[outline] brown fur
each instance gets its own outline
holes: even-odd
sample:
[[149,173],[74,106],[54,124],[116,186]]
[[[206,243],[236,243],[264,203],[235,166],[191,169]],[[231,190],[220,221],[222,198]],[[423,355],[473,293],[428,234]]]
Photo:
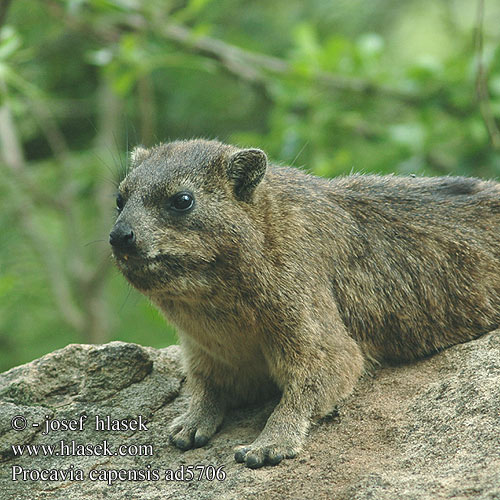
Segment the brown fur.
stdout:
[[[171,424],[172,442],[182,449],[204,445],[220,426],[227,407],[264,398],[278,389],[282,397],[258,439],[236,451],[235,458],[253,468],[297,455],[313,418],[327,414],[341,398],[349,394],[368,362],[412,360],[490,331],[500,324],[500,186],[494,182],[458,177],[426,178],[354,175],[326,181],[295,169],[268,165],[262,150],[243,150],[212,141],[195,140],[165,144],[148,150],[138,149],[132,169],[120,186],[123,207],[117,219],[113,249],[118,266],[130,282],[152,300],[178,328],[192,397],[189,411]],[[169,204],[174,194],[185,191],[194,195],[195,205],[185,213],[175,213]],[[115,241],[127,230],[134,243],[124,247]]]

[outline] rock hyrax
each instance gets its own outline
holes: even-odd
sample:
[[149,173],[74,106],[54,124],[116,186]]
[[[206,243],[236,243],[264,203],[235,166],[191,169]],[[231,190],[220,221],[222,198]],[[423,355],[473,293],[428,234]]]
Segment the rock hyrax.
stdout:
[[313,419],[328,414],[339,400],[349,394],[367,363],[412,360],[491,331],[500,325],[500,184],[475,178],[354,175],[328,180],[303,173],[298,169],[270,165],[263,150],[243,149],[213,141],[193,140],[162,144],[150,149],[138,148],[132,153],[131,169],[119,187],[117,219],[109,237],[117,265],[128,281],[159,307],[169,321],[178,327],[192,399],[187,413],[176,419],[171,427],[171,441],[182,450],[203,446],[220,426],[228,407],[254,401],[278,390],[282,397],[255,442],[238,448],[234,458],[252,468],[297,456]]

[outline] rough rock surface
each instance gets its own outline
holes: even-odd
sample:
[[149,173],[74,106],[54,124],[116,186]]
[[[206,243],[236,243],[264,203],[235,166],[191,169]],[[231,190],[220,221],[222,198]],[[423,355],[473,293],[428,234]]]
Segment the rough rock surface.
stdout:
[[[238,444],[249,443],[258,435],[273,407],[273,402],[254,408],[238,410],[229,415],[220,431],[206,447],[182,453],[168,444],[167,427],[172,418],[185,409],[187,404],[178,348],[174,346],[159,350],[118,342],[100,346],[72,345],[0,375],[0,496],[1,500],[73,499],[271,499],[279,498],[294,499],[500,499],[500,336],[498,331],[471,342],[453,347],[433,357],[409,365],[379,369],[373,377],[365,377],[350,398],[341,405],[338,414],[314,426],[302,454],[275,467],[252,470],[234,462],[232,448]],[[59,452],[61,440],[75,456],[44,456],[41,448],[36,456],[14,456],[12,445],[54,444]],[[144,418],[146,430],[95,431],[95,415],[113,420]],[[95,456],[77,445],[98,445],[106,440],[112,453],[124,444],[132,455]],[[75,420],[74,426],[79,425],[82,413],[88,417],[80,430],[55,430],[44,436],[44,424],[47,415],[57,425],[64,425],[63,419]],[[69,470],[75,475],[72,480],[36,480],[43,470]],[[152,456],[138,456],[137,452],[139,444],[152,445]],[[151,475],[142,480],[127,478],[135,469]],[[194,466],[195,479],[189,480],[189,466]],[[25,430],[12,430],[12,422],[19,426],[27,425]],[[110,474],[123,475],[107,485]],[[155,468],[159,475],[158,481],[151,474]],[[75,480],[79,469],[84,480]],[[176,481],[169,474],[178,474]]]

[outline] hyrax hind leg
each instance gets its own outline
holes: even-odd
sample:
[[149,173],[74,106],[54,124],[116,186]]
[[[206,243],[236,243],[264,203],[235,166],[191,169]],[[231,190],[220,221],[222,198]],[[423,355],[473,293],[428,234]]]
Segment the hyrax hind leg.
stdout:
[[339,399],[349,394],[363,370],[363,357],[357,344],[348,336],[342,323],[336,324],[325,331],[325,326],[314,325],[300,332],[292,332],[283,339],[273,337],[272,342],[265,347],[271,376],[282,390],[281,400],[269,418],[264,429],[252,444],[236,448],[235,459],[239,462],[244,462],[248,467],[257,468],[265,464],[277,464],[284,458],[294,458],[301,448],[313,418],[321,417],[329,413]]

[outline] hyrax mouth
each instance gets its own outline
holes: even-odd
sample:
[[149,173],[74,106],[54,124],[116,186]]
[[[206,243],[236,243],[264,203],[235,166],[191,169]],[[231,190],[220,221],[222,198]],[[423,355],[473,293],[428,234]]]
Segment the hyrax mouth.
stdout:
[[112,254],[115,260],[118,265],[122,264],[124,265],[128,264],[133,265],[139,265],[145,261],[144,256],[140,256],[135,252],[126,252],[114,249],[113,250]]
[[161,254],[153,256],[149,256],[137,253],[130,254],[114,252],[114,255],[117,266],[126,279],[137,289],[144,291],[174,287],[187,276],[200,271],[204,274],[207,268],[207,262],[194,259],[189,256],[177,256],[165,254]]
[[152,241],[141,238],[135,227],[124,221],[120,221],[115,224],[110,234],[110,242],[114,259],[118,268],[130,284],[139,290],[149,295],[155,292],[168,293],[177,295],[191,294],[200,287],[206,288],[206,276],[212,274],[216,259],[211,255],[198,250],[192,251],[192,247],[177,244],[170,238],[170,247],[166,249],[163,241],[156,244]]
[[165,282],[166,273],[158,268],[155,259],[146,259],[136,255],[124,254],[118,255],[114,254],[116,264],[120,271],[129,282],[136,288],[143,291],[153,289],[158,285]]

